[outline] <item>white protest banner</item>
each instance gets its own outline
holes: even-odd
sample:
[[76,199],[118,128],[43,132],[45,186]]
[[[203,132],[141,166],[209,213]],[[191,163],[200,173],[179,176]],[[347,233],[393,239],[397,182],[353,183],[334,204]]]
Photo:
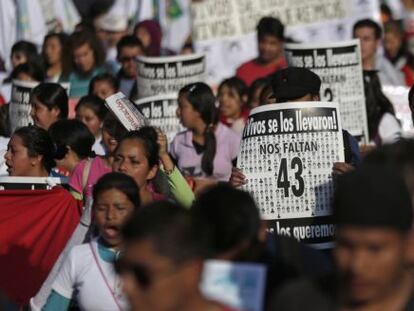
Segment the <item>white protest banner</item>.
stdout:
[[231,262],[220,260],[208,260],[204,262],[201,285],[201,289],[203,296],[209,299],[220,302],[228,306],[238,310],[251,311],[259,311],[263,310],[263,306],[266,281],[266,268],[263,264]]
[[352,27],[355,21],[364,18],[371,18],[379,22],[380,18],[378,0],[310,0],[306,1],[278,0],[205,0],[192,2],[192,37],[197,52],[202,52],[207,55],[208,83],[218,83],[224,78],[234,75],[235,70],[240,64],[257,56],[257,50],[256,25],[263,16],[270,16],[278,18],[286,27],[286,36],[291,38],[298,42],[320,42],[344,40],[351,38]]
[[410,109],[408,99],[408,95],[410,88],[405,86],[382,86],[382,90],[383,92],[392,104],[394,109],[396,118],[400,121],[404,137],[409,137],[414,138],[414,130],[412,117],[412,113]]
[[68,183],[68,177],[32,177],[10,176],[0,176],[0,190],[49,190],[57,185],[66,184]]
[[340,115],[337,103],[318,102],[302,102],[265,105],[252,110],[243,132],[241,147],[237,165],[246,176],[247,184],[243,187],[253,195],[259,207],[263,219],[269,220],[270,230],[280,234],[291,236],[303,242],[321,248],[328,247],[333,238],[334,228],[330,217],[331,211],[331,201],[333,193],[332,170],[333,162],[344,162],[344,150],[342,129]]
[[190,83],[197,82],[204,82],[206,73],[205,58],[204,54],[192,54],[190,55],[185,55],[166,57],[138,57],[137,61],[138,69],[137,82],[139,99],[156,95],[177,92],[184,86]]
[[137,130],[144,126],[148,124],[147,120],[135,106],[122,92],[119,92],[113,95],[112,95],[105,99],[105,102],[108,107],[115,115],[128,131]]
[[176,113],[178,106],[178,93],[170,93],[172,94],[161,95],[150,97],[144,98],[140,100],[135,101],[136,106],[141,112],[149,121],[150,125],[156,127],[160,128],[166,135],[170,143],[177,133],[183,130],[184,128],[181,124],[179,119]]
[[335,102],[339,103],[340,112],[343,128],[347,130],[366,144],[369,140],[368,135],[368,127],[365,100],[361,57],[359,40],[352,40],[339,43],[313,44],[285,44],[285,54],[288,64],[295,67],[304,67],[314,72],[321,78],[322,82],[320,94],[322,101]]
[[11,132],[13,132],[20,127],[29,125],[34,123],[30,115],[31,109],[30,98],[30,94],[33,88],[37,86],[40,82],[32,82],[16,80],[12,80],[12,85],[11,100],[9,106],[9,110],[10,128]]

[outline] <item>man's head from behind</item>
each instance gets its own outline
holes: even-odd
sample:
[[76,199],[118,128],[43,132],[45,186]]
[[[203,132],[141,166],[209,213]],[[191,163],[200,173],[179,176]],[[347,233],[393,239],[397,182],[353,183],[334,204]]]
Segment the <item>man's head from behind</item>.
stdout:
[[123,234],[126,245],[125,254],[117,264],[124,283],[124,289],[130,301],[132,310],[179,310],[193,294],[198,293],[198,288],[202,267],[202,259],[206,256],[203,252],[203,244],[202,239],[194,229],[189,212],[173,203],[158,201],[136,211],[136,212],[123,228]]
[[264,63],[271,63],[277,61],[283,54],[284,30],[284,26],[278,19],[271,17],[263,17],[259,22],[257,26],[258,43],[259,51],[259,59]]
[[321,99],[319,95],[321,84],[321,80],[318,75],[317,75],[308,69],[297,67],[288,67],[278,71],[273,75],[271,77],[271,82],[273,90],[273,96],[276,100],[277,103],[296,101],[317,101]]
[[404,182],[395,172],[380,166],[367,165],[353,172],[341,176],[338,182],[334,200],[334,219],[337,225],[337,243],[334,251],[334,255],[340,278],[340,287],[347,303],[368,305],[394,293],[398,291],[406,275],[406,266],[408,261],[410,244],[410,233],[413,215],[410,196]]

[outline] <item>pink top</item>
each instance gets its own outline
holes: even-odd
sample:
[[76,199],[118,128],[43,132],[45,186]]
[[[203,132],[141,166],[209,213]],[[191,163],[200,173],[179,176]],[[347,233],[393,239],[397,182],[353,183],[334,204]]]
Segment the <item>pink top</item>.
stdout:
[[86,199],[92,197],[92,191],[93,187],[99,179],[101,177],[107,173],[111,172],[113,170],[106,166],[104,160],[100,157],[95,157],[92,161],[90,168],[89,174],[87,180],[85,189],[83,189],[82,181],[83,177],[83,173],[87,160],[82,160],[75,168],[69,180],[69,184],[73,189],[79,193],[83,194]]

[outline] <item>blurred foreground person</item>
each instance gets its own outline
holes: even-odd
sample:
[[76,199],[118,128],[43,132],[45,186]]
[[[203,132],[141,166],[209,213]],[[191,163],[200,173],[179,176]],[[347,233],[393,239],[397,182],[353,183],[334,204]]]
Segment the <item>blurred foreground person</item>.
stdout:
[[413,215],[410,196],[403,180],[392,171],[376,166],[367,166],[342,176],[338,181],[338,185],[334,201],[334,218],[337,224],[336,245],[333,253],[337,269],[336,273],[321,278],[298,281],[287,286],[278,295],[272,310],[410,310],[414,310],[413,281],[412,274],[408,267],[411,242],[410,235]]

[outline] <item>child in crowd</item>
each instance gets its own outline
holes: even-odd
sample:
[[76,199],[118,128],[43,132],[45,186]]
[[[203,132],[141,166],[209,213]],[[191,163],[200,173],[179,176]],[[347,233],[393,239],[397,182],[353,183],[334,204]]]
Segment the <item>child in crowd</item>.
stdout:
[[106,115],[108,111],[103,100],[99,97],[94,95],[88,95],[81,98],[76,107],[76,118],[84,123],[95,137],[95,142],[92,148],[96,155],[105,156],[105,151],[102,140],[102,129],[104,120]]
[[99,97],[104,100],[108,97],[118,92],[119,88],[119,81],[111,74],[107,73],[103,73],[94,77],[91,81],[89,87],[89,95],[95,95]]
[[247,87],[245,83],[240,79],[236,77],[232,77],[223,81],[220,85],[218,89],[218,94],[220,117],[220,121],[234,130],[240,134],[243,130],[244,126],[249,114],[249,110],[246,105],[247,99]]
[[247,108],[252,109],[261,105],[261,94],[264,88],[268,85],[270,85],[270,80],[269,76],[264,78],[260,78],[254,81],[250,87],[249,88],[248,95]]
[[68,98],[66,90],[59,84],[55,83],[41,83],[32,90],[30,100],[32,108],[30,114],[33,119],[35,125],[46,130],[55,122],[60,119],[66,119],[68,115]]
[[187,128],[185,131],[178,133],[171,143],[170,150],[170,154],[176,162],[180,170],[186,175],[194,179],[196,191],[201,190],[207,186],[215,183],[218,181],[228,181],[234,163],[239,151],[240,137],[237,133],[219,122],[218,110],[215,105],[215,97],[210,87],[203,83],[192,83],[182,88],[179,92],[178,100],[179,104],[177,112],[183,126]]
[[126,299],[123,294],[120,279],[115,273],[113,263],[123,249],[123,241],[120,230],[123,225],[131,216],[135,209],[140,208],[140,195],[136,184],[132,178],[124,174],[116,173],[110,173],[103,176],[96,184],[93,191],[93,210],[95,223],[99,233],[98,237],[94,238],[91,242],[73,247],[70,253],[63,264],[54,283],[52,292],[42,310],[68,310],[73,294],[76,294],[76,301],[81,310],[128,310]]

